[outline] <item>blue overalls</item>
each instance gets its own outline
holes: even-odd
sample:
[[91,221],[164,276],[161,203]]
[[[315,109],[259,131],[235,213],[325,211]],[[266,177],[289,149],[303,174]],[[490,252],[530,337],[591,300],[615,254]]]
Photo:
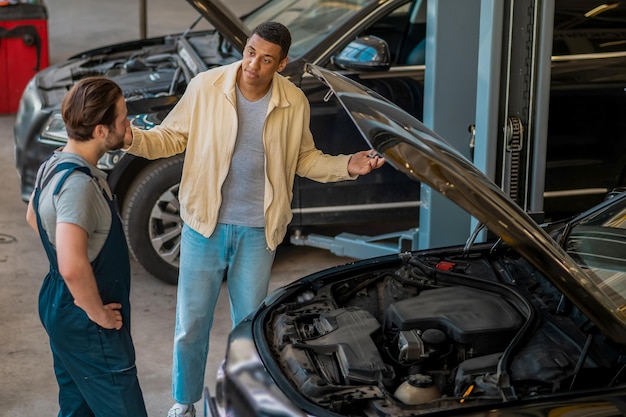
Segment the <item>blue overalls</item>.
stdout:
[[35,189],[33,205],[41,239],[50,263],[50,270],[42,285],[39,296],[39,312],[42,323],[49,336],[54,363],[54,369],[59,387],[59,417],[147,417],[143,397],[137,377],[134,348],[130,332],[130,264],[126,241],[114,201],[103,191],[111,209],[112,218],[110,232],[97,258],[91,263],[103,305],[114,302],[121,303],[123,325],[120,330],[102,328],[88,318],[87,314],[74,304],[74,300],[58,269],[56,251],[50,242],[43,227],[39,213],[39,199],[41,191],[56,174],[65,171],[54,191],[56,196],[69,175],[76,170],[93,177],[88,168],[71,162],[58,164],[55,171],[44,180],[40,180]]

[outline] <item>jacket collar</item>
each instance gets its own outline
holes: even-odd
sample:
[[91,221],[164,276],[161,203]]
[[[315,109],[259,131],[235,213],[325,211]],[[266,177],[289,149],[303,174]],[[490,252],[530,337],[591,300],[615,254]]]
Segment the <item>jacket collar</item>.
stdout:
[[[242,64],[241,60],[225,66],[222,74],[215,80],[214,84],[217,88],[221,88],[222,92],[226,95],[231,103],[236,104],[236,89],[237,74]],[[274,73],[272,83],[272,94],[270,100],[269,108],[279,107],[287,107],[291,105],[286,93],[285,84],[290,81],[278,73]]]

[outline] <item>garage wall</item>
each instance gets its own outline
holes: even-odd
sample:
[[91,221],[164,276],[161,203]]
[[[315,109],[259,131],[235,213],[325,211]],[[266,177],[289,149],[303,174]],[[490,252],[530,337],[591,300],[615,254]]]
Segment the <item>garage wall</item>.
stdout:
[[[136,0],[44,0],[48,13],[48,30],[50,49],[50,63],[54,64],[82,51],[114,43],[137,39],[141,36],[140,25],[140,3]],[[147,36],[151,37],[182,32],[193,22],[197,15],[196,11],[184,0],[146,0],[147,8]],[[229,0],[227,3],[238,16],[261,3],[257,0]],[[109,28],[105,33],[101,30],[103,18],[108,20],[107,24]],[[196,28],[209,28],[208,24]],[[98,27],[99,31],[92,31],[93,27]]]

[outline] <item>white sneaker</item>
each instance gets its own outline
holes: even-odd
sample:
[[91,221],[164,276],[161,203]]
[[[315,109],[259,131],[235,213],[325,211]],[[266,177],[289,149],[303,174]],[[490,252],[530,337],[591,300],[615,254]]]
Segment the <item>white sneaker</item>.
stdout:
[[168,417],[195,417],[196,413],[195,408],[193,404],[188,405],[184,404],[175,403],[171,408],[168,413]]

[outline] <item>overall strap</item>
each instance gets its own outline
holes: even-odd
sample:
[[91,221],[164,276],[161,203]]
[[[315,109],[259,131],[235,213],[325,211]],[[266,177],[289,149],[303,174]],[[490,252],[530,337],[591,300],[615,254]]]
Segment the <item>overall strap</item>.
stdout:
[[39,213],[39,202],[41,191],[56,174],[65,170],[67,171],[63,176],[53,194],[58,194],[63,183],[72,172],[76,170],[80,171],[92,177],[93,176],[88,168],[75,163],[65,162],[66,163],[61,163],[55,167],[54,172],[50,173],[46,178],[40,178],[35,187],[33,198],[33,208],[36,215],[36,218],[39,235],[47,255],[50,262],[51,271],[58,271],[56,253],[50,242],[47,234],[43,226],[41,217]]
[[55,195],[59,192],[62,185],[70,174],[75,170],[85,173],[93,178],[91,172],[88,167],[83,166],[73,162],[62,162],[57,165],[52,173],[51,173],[46,177],[40,177],[35,187],[41,190],[42,189],[47,186],[47,185],[56,174],[65,170],[68,170],[63,176],[59,182],[53,194]]
[[[76,170],[77,170],[86,174],[93,178],[94,177],[88,167],[83,166],[72,162],[65,162],[58,164],[55,168],[55,174],[65,170],[66,171],[61,178],[58,183],[52,195],[57,195],[60,191],[62,186],[67,178]],[[50,175],[46,180],[45,184],[55,175]]]

